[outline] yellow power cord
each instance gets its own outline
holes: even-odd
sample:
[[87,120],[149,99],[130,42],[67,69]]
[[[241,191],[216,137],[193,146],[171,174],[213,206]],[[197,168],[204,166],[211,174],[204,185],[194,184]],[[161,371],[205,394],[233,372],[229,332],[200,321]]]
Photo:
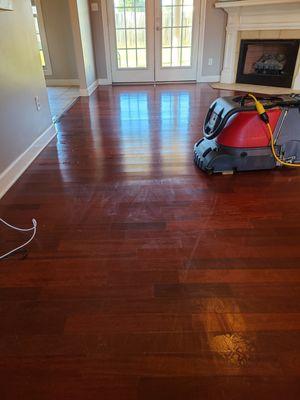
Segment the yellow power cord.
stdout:
[[266,125],[268,128],[269,133],[270,137],[270,143],[273,155],[277,162],[278,162],[282,165],[290,167],[300,167],[300,163],[289,163],[285,161],[280,159],[276,152],[274,140],[273,133],[271,126],[269,122],[269,118],[265,109],[263,105],[253,94],[249,93],[248,96],[253,99],[255,103],[256,109],[261,119]]

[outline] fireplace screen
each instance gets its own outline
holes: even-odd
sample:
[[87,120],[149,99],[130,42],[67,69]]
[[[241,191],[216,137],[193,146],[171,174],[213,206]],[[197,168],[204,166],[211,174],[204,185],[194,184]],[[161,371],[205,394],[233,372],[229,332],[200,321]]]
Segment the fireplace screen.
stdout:
[[299,40],[241,40],[240,54],[237,75],[236,83],[247,83],[271,86],[287,87],[291,87],[293,79],[297,57],[299,49]]

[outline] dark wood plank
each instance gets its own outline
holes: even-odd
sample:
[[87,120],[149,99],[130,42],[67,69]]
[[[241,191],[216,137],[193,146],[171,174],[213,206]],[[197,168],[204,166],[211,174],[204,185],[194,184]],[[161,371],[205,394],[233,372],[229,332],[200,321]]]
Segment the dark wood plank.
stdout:
[[[295,170],[279,170],[223,176],[208,176],[195,168],[192,158],[193,143],[201,136],[202,124],[209,104],[222,93],[204,85],[183,84],[157,86],[101,87],[89,98],[80,98],[57,124],[58,136],[53,140],[0,202],[0,214],[14,224],[28,226],[34,216],[39,222],[38,236],[28,250],[0,263],[0,398],[6,400],[160,400],[251,400],[298,400],[300,396],[300,256],[299,238],[300,218],[300,173]],[[1,226],[0,252],[4,251],[24,238],[23,234],[12,233]]]

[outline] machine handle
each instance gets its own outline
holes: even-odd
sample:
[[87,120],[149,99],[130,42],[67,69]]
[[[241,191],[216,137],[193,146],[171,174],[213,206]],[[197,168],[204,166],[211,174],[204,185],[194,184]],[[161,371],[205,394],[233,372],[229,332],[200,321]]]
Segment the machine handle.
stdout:
[[205,119],[203,133],[206,139],[211,140],[218,136],[222,128],[222,115],[224,111],[224,107],[218,114],[217,112],[216,117],[213,125],[211,128],[209,125],[212,115],[215,109],[217,103],[215,102],[210,108],[207,115]]

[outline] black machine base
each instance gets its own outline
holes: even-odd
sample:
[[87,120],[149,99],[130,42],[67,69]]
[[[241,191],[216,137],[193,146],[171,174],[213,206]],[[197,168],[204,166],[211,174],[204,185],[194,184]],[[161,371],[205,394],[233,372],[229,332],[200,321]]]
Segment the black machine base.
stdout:
[[197,166],[201,169],[209,173],[225,173],[238,171],[265,170],[276,168],[276,161],[274,158],[270,147],[250,148],[245,149],[221,146],[214,140],[209,140],[205,138],[201,138],[194,146],[194,159]]

